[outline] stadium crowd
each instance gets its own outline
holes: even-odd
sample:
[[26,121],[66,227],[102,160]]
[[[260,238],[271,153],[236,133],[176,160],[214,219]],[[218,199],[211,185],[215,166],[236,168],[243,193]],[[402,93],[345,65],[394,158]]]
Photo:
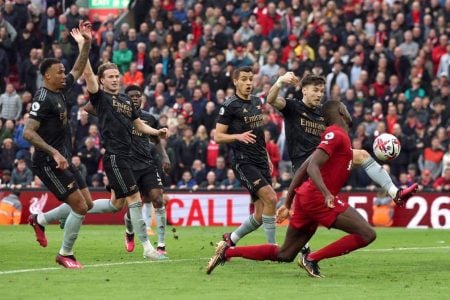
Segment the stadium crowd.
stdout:
[[[95,33],[90,58],[95,71],[101,63],[111,61],[117,64],[122,74],[123,87],[133,84],[141,86],[146,98],[142,108],[158,118],[160,127],[168,127],[171,136],[163,141],[172,164],[171,172],[162,179],[166,187],[184,189],[233,189],[241,187],[230,167],[230,152],[226,145],[214,143],[215,122],[220,105],[234,92],[231,77],[233,68],[251,65],[255,75],[253,93],[261,98],[265,110],[264,119],[267,150],[274,165],[273,184],[276,188],[288,188],[292,174],[285,144],[283,118],[266,101],[267,93],[278,77],[291,70],[300,78],[309,72],[326,77],[326,99],[341,99],[353,116],[352,142],[355,149],[365,149],[371,153],[373,140],[382,133],[391,133],[400,140],[402,151],[398,158],[384,165],[397,185],[403,187],[418,182],[423,190],[450,191],[450,17],[450,0],[427,0],[423,1],[391,0],[380,1],[342,0],[331,1],[309,0],[270,1],[266,0],[219,1],[199,0],[132,0],[129,9],[133,14],[135,27],[125,23],[115,26],[116,16],[110,16],[102,23],[95,14],[91,19]],[[69,71],[77,55],[77,45],[69,36],[70,30],[78,25],[79,19],[90,18],[88,9],[66,0],[67,11],[63,12],[61,1],[0,0],[0,169],[2,186],[39,187],[43,185],[29,168],[33,147],[23,137],[24,126],[30,111],[33,94],[43,81],[38,70],[43,57],[58,57]],[[72,162],[86,178],[89,186],[98,187],[106,183],[101,158],[104,152],[95,117],[88,115],[82,108],[89,99],[84,81],[80,78],[67,101],[72,132],[73,154]],[[364,172],[355,168],[345,189],[374,188],[373,184]],[[300,87],[283,88],[283,96],[301,99]]]

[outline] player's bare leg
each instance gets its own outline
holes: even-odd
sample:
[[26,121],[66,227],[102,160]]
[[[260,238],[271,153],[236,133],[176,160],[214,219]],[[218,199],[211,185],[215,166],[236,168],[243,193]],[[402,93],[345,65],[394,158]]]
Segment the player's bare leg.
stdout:
[[303,266],[310,276],[318,277],[315,268],[318,262],[324,259],[341,256],[368,245],[376,239],[376,233],[369,223],[353,208],[349,207],[342,213],[338,215],[332,227],[343,231],[349,233],[349,234],[334,242],[318,250],[313,252],[306,256],[303,256],[302,262]]

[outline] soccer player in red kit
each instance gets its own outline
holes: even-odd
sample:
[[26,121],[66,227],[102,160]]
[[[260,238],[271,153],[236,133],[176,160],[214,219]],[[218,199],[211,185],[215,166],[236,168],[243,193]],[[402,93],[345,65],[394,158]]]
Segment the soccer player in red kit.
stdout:
[[[375,240],[376,234],[373,228],[356,210],[340,199],[337,195],[349,176],[352,166],[352,149],[348,131],[351,124],[351,117],[344,104],[338,101],[328,101],[322,106],[322,111],[327,127],[321,136],[321,141],[317,148],[310,158],[303,164],[291,183],[286,203],[286,209],[279,211],[279,218],[286,218],[295,194],[296,198],[294,212],[290,220],[284,243],[281,247],[268,244],[252,246],[231,247],[224,241],[219,242],[215,254],[211,259],[207,267],[207,274],[211,273],[215,267],[233,257],[241,257],[254,260],[269,260],[283,262],[292,262],[300,250],[311,238],[319,225],[329,228],[337,228],[349,234],[325,247],[302,257],[301,265],[311,277],[322,277],[318,265],[319,260],[343,255],[366,246]],[[403,205],[403,200],[397,200],[397,205]],[[307,172],[309,179],[304,183]]]

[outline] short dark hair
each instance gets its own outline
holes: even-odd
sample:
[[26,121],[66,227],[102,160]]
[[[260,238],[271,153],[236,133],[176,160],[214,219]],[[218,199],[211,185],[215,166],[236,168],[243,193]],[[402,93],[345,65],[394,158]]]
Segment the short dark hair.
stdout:
[[301,86],[302,88],[307,86],[310,85],[325,85],[325,78],[322,76],[310,74],[305,75],[301,81]]
[[233,80],[235,80],[239,79],[240,73],[243,72],[251,72],[253,71],[251,66],[243,66],[238,68],[233,71]]
[[137,85],[130,85],[126,87],[125,92],[126,94],[131,91],[137,91],[141,92],[141,88]]
[[56,64],[60,64],[62,62],[58,59],[54,58],[48,58],[43,61],[40,66],[40,72],[43,77],[45,74],[52,65]]
[[338,110],[339,110],[341,103],[340,101],[333,100],[329,100],[324,103],[322,107],[322,114],[325,120],[325,122],[328,126],[335,118],[335,115]]

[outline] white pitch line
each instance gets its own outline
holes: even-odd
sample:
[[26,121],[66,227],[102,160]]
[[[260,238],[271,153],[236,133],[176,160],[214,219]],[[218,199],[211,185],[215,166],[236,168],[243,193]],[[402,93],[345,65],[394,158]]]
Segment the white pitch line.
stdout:
[[441,250],[450,249],[450,246],[443,246],[439,247],[405,247],[395,248],[375,249],[362,249],[357,252],[381,252],[400,251],[405,251],[424,250]]
[[[173,263],[194,261],[205,260],[210,259],[209,258],[201,258],[183,259],[156,261],[148,261],[150,260],[138,261],[121,262],[113,263],[104,263],[98,264],[84,265],[84,268],[94,268],[115,266],[130,265],[142,264],[155,263]],[[441,247],[409,247],[395,248],[373,249],[362,249],[357,252],[386,252],[399,251],[432,250],[443,250],[450,249],[450,246],[443,246]],[[5,271],[0,271],[0,275],[6,275],[22,273],[27,273],[44,271],[65,270],[61,267],[51,267],[49,268],[21,269]]]

